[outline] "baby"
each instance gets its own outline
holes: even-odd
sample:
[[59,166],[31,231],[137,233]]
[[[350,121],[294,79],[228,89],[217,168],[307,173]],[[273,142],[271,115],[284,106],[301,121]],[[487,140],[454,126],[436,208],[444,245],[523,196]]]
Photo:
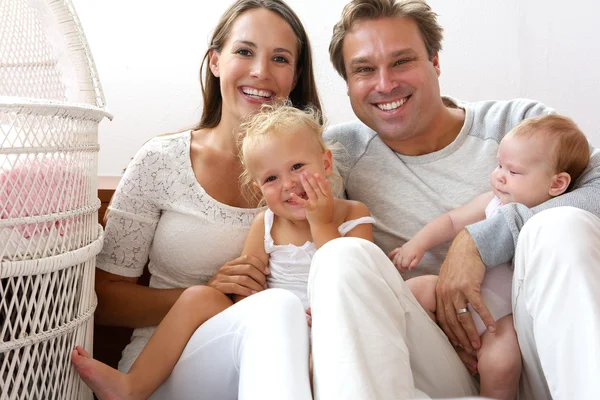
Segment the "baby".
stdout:
[[[469,203],[436,218],[419,231],[413,238],[388,254],[401,273],[417,267],[425,252],[433,247],[453,239],[465,226],[495,215],[502,206],[511,203],[519,203],[532,208],[566,192],[587,167],[590,155],[589,145],[585,136],[570,118],[554,115],[547,115],[525,120],[509,132],[501,141],[498,151],[498,165],[491,175],[492,191],[478,196]],[[521,371],[521,357],[516,335],[513,327],[511,297],[512,279],[511,265],[503,264],[487,270],[481,288],[481,293],[487,307],[496,321],[496,334],[488,332],[478,314],[469,307],[481,337],[482,345],[477,354],[481,386],[481,396],[499,399],[515,399]],[[423,276],[407,280],[407,284],[419,302],[435,321],[437,276]],[[469,312],[465,309],[456,313]]]

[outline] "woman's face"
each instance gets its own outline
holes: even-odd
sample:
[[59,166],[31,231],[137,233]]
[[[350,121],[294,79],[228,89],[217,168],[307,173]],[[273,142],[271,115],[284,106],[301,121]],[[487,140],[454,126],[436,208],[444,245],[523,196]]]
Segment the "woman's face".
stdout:
[[279,15],[263,8],[247,10],[235,20],[223,49],[219,52],[212,51],[210,57],[211,72],[220,79],[220,87],[223,100],[222,120],[229,120],[237,122],[246,115],[258,111],[263,103],[271,101],[277,97],[288,97],[296,82],[295,70],[298,61],[297,46],[297,39],[290,25]]

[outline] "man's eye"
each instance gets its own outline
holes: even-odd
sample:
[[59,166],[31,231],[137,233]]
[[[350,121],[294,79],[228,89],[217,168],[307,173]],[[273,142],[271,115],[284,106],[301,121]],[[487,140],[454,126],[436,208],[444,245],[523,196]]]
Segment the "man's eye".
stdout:
[[363,73],[372,72],[373,70],[373,68],[369,67],[361,67],[356,70],[356,73]]
[[303,167],[303,164],[299,163],[297,163],[293,165],[292,170],[297,170]]

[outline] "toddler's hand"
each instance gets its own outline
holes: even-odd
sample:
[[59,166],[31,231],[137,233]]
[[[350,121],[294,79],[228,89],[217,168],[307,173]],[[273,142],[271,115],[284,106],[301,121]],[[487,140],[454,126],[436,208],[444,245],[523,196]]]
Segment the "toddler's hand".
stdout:
[[404,274],[409,270],[412,270],[416,268],[418,264],[424,256],[425,250],[417,244],[412,241],[409,241],[401,247],[395,249],[387,255],[399,271]]
[[301,176],[301,182],[308,198],[307,200],[301,198],[295,194],[291,194],[292,199],[302,205],[306,211],[307,219],[311,226],[318,225],[325,225],[333,223],[334,200],[328,180],[316,173],[312,175],[304,173]]

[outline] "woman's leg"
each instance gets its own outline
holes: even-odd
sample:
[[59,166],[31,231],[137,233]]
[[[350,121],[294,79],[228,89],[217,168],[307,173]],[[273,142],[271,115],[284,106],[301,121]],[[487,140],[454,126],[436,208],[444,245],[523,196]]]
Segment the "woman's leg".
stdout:
[[171,375],[151,398],[155,400],[160,399],[291,399],[311,399],[308,371],[308,329],[304,310],[299,299],[290,292],[280,289],[269,289],[249,297],[233,305],[200,326],[189,341]]
[[408,399],[418,397],[418,388],[435,399],[478,394],[477,386],[441,329],[429,317],[408,289],[402,278],[386,255],[374,244],[365,240],[353,238],[340,238],[326,243],[313,258],[309,280],[309,296],[312,312],[312,345],[315,399]]
[[231,300],[220,291],[206,286],[194,286],[185,290],[157,328],[147,344],[127,374],[122,373],[93,359],[81,348],[76,349],[72,356],[73,362],[83,380],[94,392],[100,400],[109,399],[147,399],[169,376],[191,336],[200,325],[210,318],[232,305]]

